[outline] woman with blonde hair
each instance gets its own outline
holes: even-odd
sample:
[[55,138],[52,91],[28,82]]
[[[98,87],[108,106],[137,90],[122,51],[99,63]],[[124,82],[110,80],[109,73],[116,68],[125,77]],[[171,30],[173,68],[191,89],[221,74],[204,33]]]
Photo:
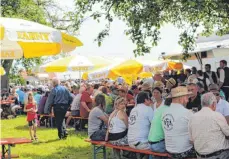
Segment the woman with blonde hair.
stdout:
[[37,104],[35,100],[34,99],[33,94],[34,93],[30,92],[29,91],[27,99],[28,98],[25,103],[24,112],[27,112],[27,119],[29,127],[29,131],[31,139],[32,140],[37,140],[36,130],[37,126]]
[[[106,136],[106,141],[109,141],[111,144],[116,145],[128,145],[127,130],[128,132],[128,117],[125,110],[126,108],[127,102],[125,98],[121,97],[117,97],[114,103],[115,110],[112,112],[109,118],[108,123],[108,128]],[[115,157],[116,158],[121,158],[120,155],[120,150],[113,149]]]

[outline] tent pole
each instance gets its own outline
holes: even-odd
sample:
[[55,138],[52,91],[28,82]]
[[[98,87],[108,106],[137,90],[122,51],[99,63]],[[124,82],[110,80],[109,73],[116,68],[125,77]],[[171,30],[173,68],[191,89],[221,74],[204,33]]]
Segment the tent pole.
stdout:
[[203,70],[203,66],[202,59],[199,53],[195,53],[195,55],[200,65],[201,69],[202,70]]

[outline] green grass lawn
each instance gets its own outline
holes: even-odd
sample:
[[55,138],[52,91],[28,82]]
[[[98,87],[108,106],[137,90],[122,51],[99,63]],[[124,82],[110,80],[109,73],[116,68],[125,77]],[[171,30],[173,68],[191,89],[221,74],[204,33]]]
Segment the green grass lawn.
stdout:
[[[12,148],[12,154],[18,154],[20,158],[25,159],[92,159],[91,147],[89,143],[84,142],[84,139],[87,138],[87,132],[75,132],[73,128],[68,131],[69,135],[66,140],[58,140],[57,129],[39,127],[37,131],[37,135],[40,140],[36,143],[18,145]],[[30,138],[26,118],[26,116],[20,116],[14,119],[1,120],[1,138],[10,137],[23,137]],[[102,157],[98,156],[98,159]],[[110,156],[110,154],[107,155]]]

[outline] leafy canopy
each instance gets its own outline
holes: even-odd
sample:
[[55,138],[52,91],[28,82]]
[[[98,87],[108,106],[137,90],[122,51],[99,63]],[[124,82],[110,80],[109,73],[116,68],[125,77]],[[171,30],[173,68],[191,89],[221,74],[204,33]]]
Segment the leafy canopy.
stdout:
[[[75,4],[78,17],[75,20],[75,24],[81,24],[83,20],[92,17],[99,22],[100,18],[105,18],[107,20],[107,24],[103,30],[99,34],[97,38],[98,45],[100,45],[104,38],[109,35],[110,25],[115,17],[117,17],[125,22],[128,28],[125,32],[137,46],[133,53],[136,55],[143,55],[150,52],[151,47],[156,46],[160,38],[160,28],[166,23],[171,23],[175,26],[182,29],[183,31],[180,35],[179,44],[183,47],[184,53],[184,59],[186,58],[189,50],[192,50],[195,43],[196,33],[199,27],[203,28],[202,35],[211,35],[217,28],[217,34],[220,35],[227,33],[229,30],[229,0],[75,0]],[[95,10],[98,5],[99,9]]]

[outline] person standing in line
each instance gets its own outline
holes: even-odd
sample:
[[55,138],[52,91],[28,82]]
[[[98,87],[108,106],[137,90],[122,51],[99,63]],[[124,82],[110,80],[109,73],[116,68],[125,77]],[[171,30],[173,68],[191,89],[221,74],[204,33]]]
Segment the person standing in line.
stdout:
[[58,131],[58,133],[59,139],[66,139],[68,134],[67,134],[65,122],[65,115],[69,107],[72,102],[72,97],[70,93],[65,87],[60,85],[60,81],[58,79],[54,78],[52,81],[53,85],[54,88],[52,90],[47,100],[46,104],[50,111],[51,106],[53,106],[54,110],[54,114]]

